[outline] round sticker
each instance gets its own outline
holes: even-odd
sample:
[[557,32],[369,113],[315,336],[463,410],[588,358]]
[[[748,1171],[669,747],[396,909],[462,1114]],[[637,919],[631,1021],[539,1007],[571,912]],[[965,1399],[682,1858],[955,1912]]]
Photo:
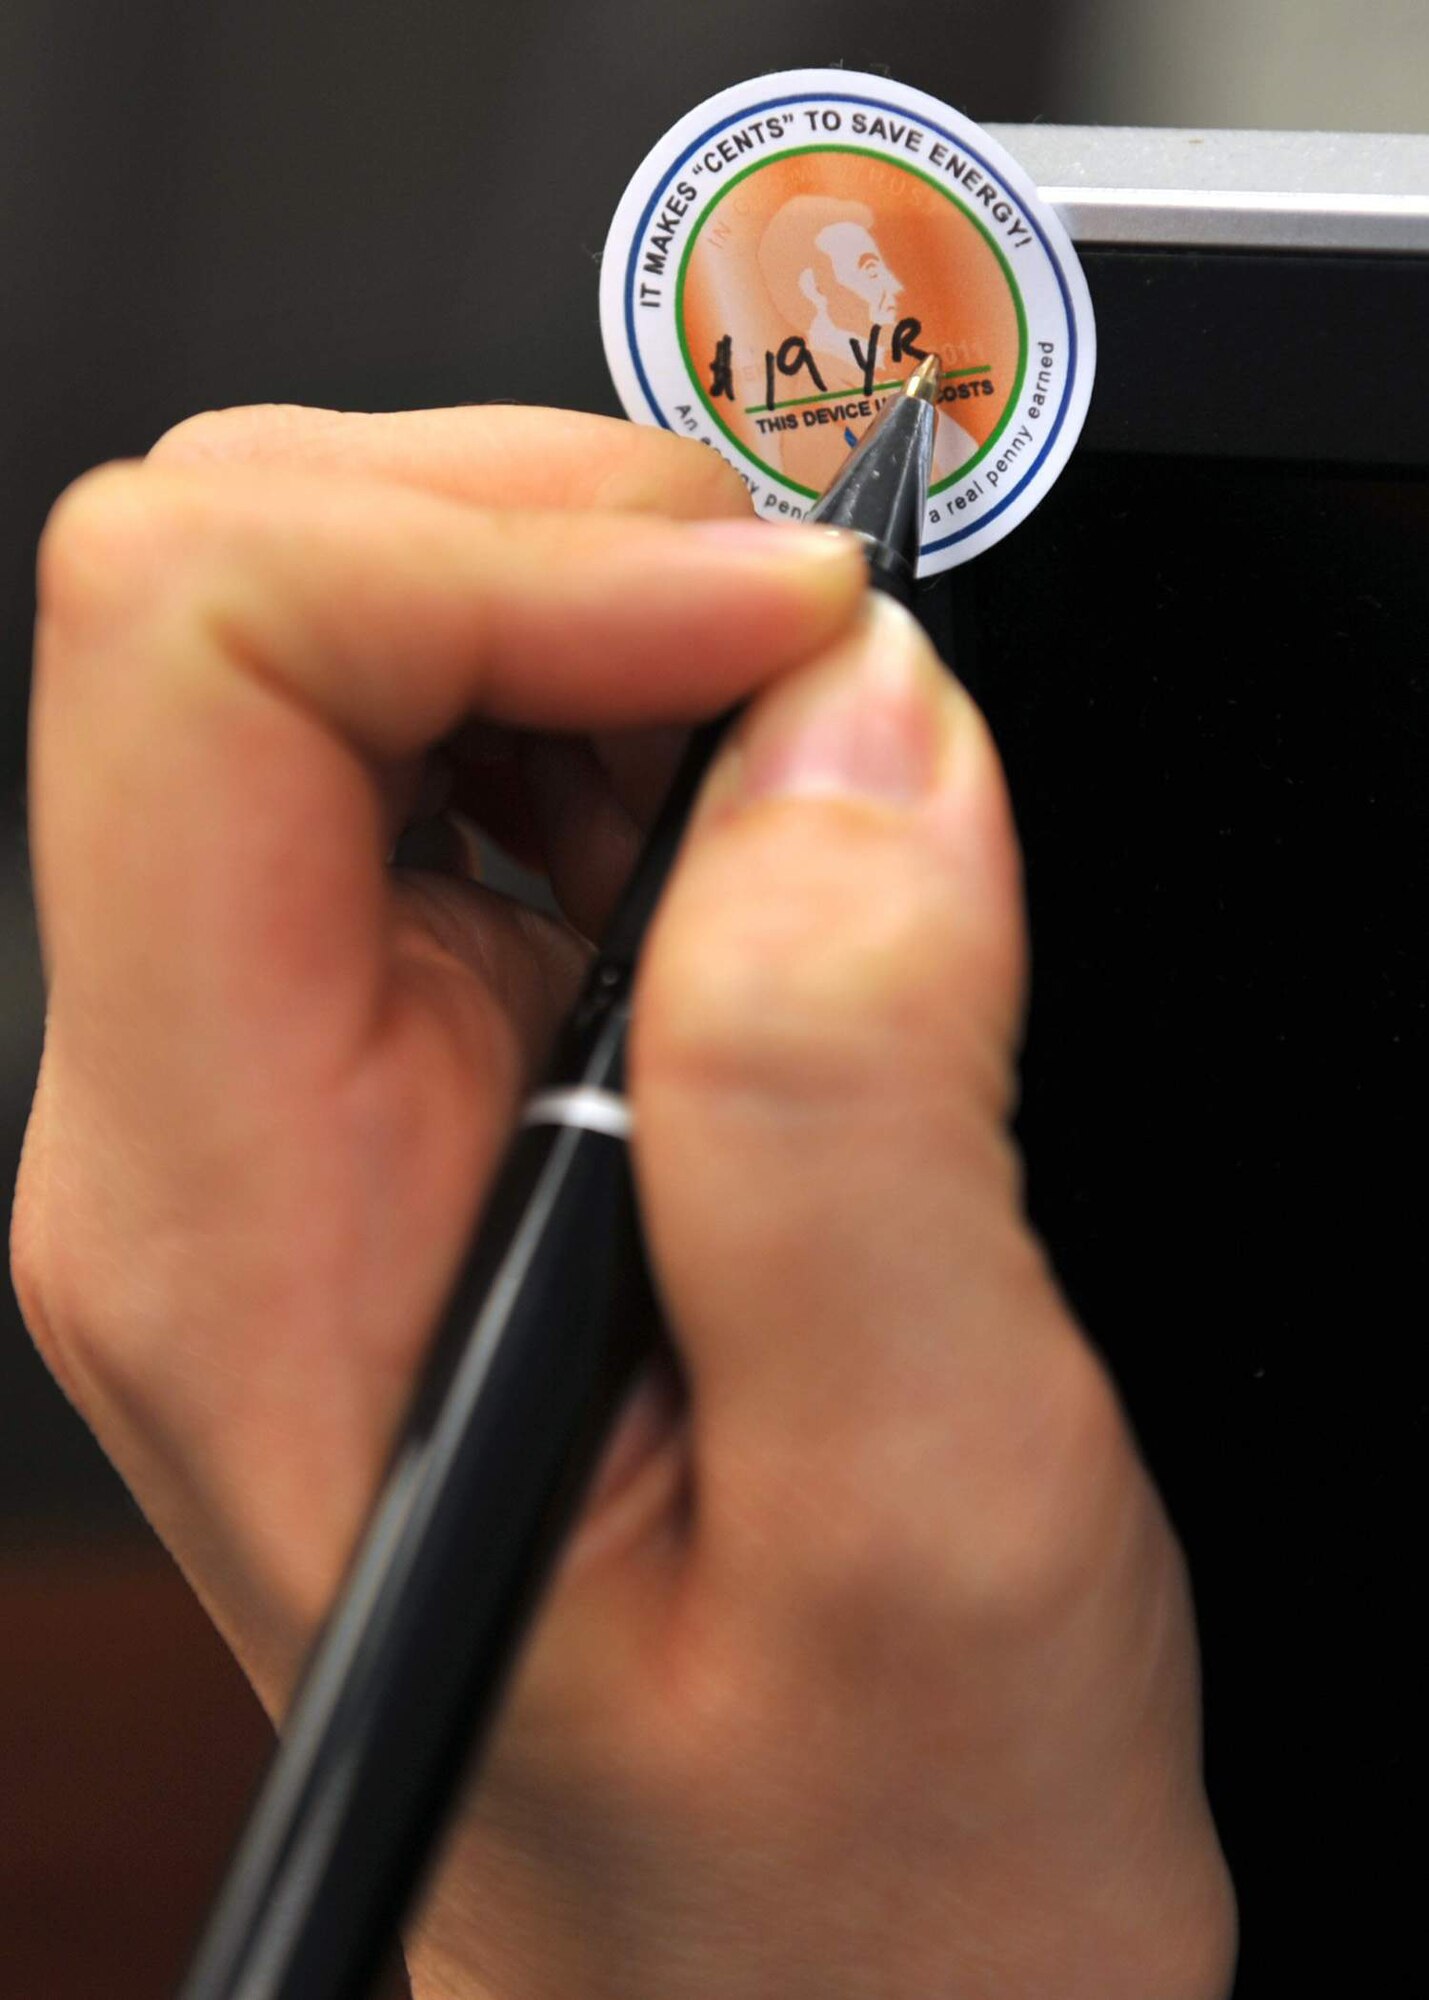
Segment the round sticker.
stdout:
[[1066,231],[1022,170],[986,132],[928,95],[882,78],[835,69],[767,75],[717,95],[686,116],[647,156],[619,205],[607,239],[601,275],[601,322],[612,377],[629,415],[702,440],[725,456],[747,483],[756,512],[767,518],[800,519],[828,484],[883,402],[929,353],[940,361],[937,437],[919,570],[926,575],[961,563],[1003,537],[1040,501],[1068,459],[1086,415],[1095,363],[1095,328],[1085,279]]

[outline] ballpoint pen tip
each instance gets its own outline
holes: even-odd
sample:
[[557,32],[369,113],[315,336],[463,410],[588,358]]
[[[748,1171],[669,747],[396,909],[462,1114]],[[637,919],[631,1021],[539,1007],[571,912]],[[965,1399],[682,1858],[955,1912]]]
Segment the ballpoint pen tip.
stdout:
[[905,383],[905,394],[932,403],[937,402],[939,365],[937,355],[929,355],[921,362]]

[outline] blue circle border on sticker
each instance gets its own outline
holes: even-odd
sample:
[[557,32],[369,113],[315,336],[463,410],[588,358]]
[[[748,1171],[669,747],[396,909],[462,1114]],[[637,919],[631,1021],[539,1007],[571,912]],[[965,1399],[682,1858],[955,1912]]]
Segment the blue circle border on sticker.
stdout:
[[[639,247],[671,177],[682,169],[692,154],[731,124],[789,106],[813,102],[854,104],[871,107],[893,116],[906,115],[905,108],[863,92],[820,92],[778,97],[740,108],[698,135],[663,174],[634,231],[627,265],[624,309],[629,350],[642,389],[659,425],[668,430],[675,430],[658,404],[645,370],[636,333],[634,309]],[[1068,327],[1069,361],[1061,401],[1040,453],[1013,491],[972,525],[924,546],[928,554],[947,549],[980,532],[1014,503],[1052,451],[1061,430],[1077,379],[1078,365],[1077,321],[1061,261],[1046,236],[1035,213],[1026,215],[1056,275]],[[968,142],[932,120],[920,117],[920,123],[975,159],[993,180],[1002,180],[1001,172]]]

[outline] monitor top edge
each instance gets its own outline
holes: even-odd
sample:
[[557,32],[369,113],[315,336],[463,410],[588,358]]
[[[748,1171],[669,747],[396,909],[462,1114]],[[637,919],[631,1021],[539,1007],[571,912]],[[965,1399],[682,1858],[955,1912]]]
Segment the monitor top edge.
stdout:
[[1030,125],[990,125],[989,130],[1028,170],[1061,213],[1076,241],[1089,245],[1285,250],[1429,255],[1429,135]]

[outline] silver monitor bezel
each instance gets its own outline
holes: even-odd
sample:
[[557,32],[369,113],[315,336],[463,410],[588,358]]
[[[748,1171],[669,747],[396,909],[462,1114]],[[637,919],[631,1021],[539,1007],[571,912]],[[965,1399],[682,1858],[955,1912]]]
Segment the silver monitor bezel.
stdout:
[[1027,169],[1080,245],[1132,248],[1429,255],[1429,135],[1197,130],[1026,124],[988,128]]

